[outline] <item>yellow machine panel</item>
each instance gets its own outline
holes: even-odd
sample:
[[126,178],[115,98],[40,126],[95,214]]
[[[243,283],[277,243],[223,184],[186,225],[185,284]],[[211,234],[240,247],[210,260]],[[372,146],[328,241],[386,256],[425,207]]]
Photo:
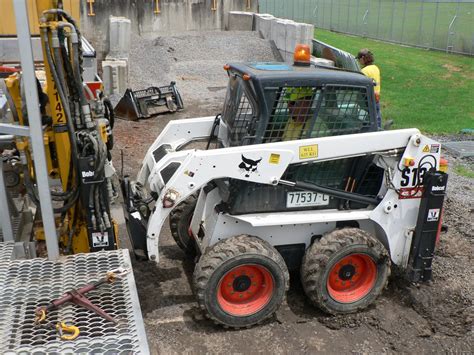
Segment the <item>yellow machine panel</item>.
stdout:
[[[0,0],[1,17],[0,24],[0,36],[16,36],[16,26],[14,13],[13,0]],[[41,0],[39,1],[27,1],[28,13],[31,33],[34,35],[39,35],[38,6],[41,6]],[[80,0],[62,0],[64,10],[71,14],[72,17],[76,19],[78,24],[80,17]],[[50,5],[51,1],[48,0],[44,2]],[[50,8],[51,6],[46,5],[45,8]]]

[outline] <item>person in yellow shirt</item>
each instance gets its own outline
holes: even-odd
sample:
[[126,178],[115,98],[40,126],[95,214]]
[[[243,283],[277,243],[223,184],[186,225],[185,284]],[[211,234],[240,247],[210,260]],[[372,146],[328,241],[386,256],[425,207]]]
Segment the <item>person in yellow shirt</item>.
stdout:
[[290,117],[283,134],[282,140],[287,141],[305,138],[308,127],[306,127],[307,123],[312,116],[311,109],[313,94],[313,87],[296,87],[294,88],[289,88],[286,94],[285,98],[287,102]]
[[361,72],[368,77],[373,79],[375,83],[374,90],[376,102],[377,116],[377,123],[379,128],[381,127],[382,119],[380,107],[381,78],[380,71],[378,67],[374,63],[375,59],[373,53],[369,49],[365,48],[359,51],[356,59],[358,59],[362,67]]

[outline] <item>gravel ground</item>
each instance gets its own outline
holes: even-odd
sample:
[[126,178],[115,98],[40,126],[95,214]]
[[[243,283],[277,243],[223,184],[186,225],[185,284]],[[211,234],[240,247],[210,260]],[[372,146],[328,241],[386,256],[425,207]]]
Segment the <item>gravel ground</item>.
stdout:
[[[444,219],[449,231],[442,234],[433,265],[434,275],[432,283],[414,285],[406,282],[394,272],[387,288],[371,308],[354,315],[329,317],[310,305],[304,294],[297,275],[292,275],[292,282],[287,301],[272,319],[257,327],[237,331],[225,330],[204,319],[196,304],[190,285],[193,269],[193,265],[175,244],[167,227],[162,232],[160,242],[161,259],[158,266],[149,262],[138,262],[133,265],[149,343],[153,353],[313,353],[317,352],[336,353],[440,353],[471,353],[474,348],[473,326],[474,314],[474,268],[472,258],[474,247],[474,180],[451,173],[448,184],[448,194]],[[118,121],[115,128],[116,144],[114,151],[114,161],[120,161],[120,150],[124,151],[125,162],[124,171],[134,176],[149,146],[170,119],[215,115],[220,112],[227,79],[222,67],[227,61],[272,60],[272,53],[269,44],[251,33],[208,32],[203,35],[191,34],[169,37],[134,39],[130,67],[132,87],[136,89],[176,80],[187,106],[184,111],[173,115],[169,114],[138,122]],[[451,167],[461,162],[447,156]],[[126,236],[125,228],[121,225],[121,236]]]
[[223,68],[224,64],[231,62],[260,61],[270,61],[274,59],[269,42],[258,37],[255,32],[236,31],[220,32],[190,32],[183,35],[156,37],[144,37],[134,36],[131,43],[129,76],[132,89],[142,89],[152,86],[158,86],[167,85],[170,81],[175,81],[186,105],[190,99],[199,99],[200,105],[205,105],[216,99],[223,100],[227,83],[227,75]]

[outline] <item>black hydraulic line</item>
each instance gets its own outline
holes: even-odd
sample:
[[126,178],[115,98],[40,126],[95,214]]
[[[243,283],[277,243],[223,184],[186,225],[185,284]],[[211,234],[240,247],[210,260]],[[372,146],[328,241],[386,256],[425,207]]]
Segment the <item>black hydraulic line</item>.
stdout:
[[332,196],[361,203],[373,205],[379,205],[380,200],[355,193],[343,191],[314,184],[300,181],[296,181],[295,183],[291,185],[298,189],[311,191],[318,192]]
[[78,38],[74,38],[72,41],[72,57],[74,77],[75,78],[74,83],[76,86],[78,92],[81,109],[82,120],[88,128],[93,128],[94,125],[92,121],[89,105],[83,89],[82,74],[82,48],[81,35],[77,25],[73,18],[66,12],[61,9],[49,9],[51,10],[44,11],[43,14],[55,14],[64,17],[66,21],[70,23],[73,29],[73,35]]
[[102,233],[105,231],[105,224],[103,218],[100,204],[99,197],[100,192],[98,186],[95,186],[95,195],[94,197],[96,209],[96,219],[98,220],[98,224],[99,228]]
[[215,116],[215,117],[211,130],[207,144],[206,149],[207,151],[209,148],[213,138],[216,138],[215,134],[215,130],[220,123],[221,114],[220,113]]
[[[61,85],[61,90],[63,91],[64,95],[66,101],[62,102],[63,106],[66,106],[70,107],[69,100],[68,96],[69,92],[66,80],[61,52],[60,53],[59,40],[57,30],[53,30],[53,41],[57,40],[57,46],[53,46],[53,53],[55,65],[55,69],[57,73],[58,78],[58,82],[55,82],[57,86]],[[46,46],[49,44],[45,43],[45,45]]]
[[[25,181],[25,185],[29,196],[35,205],[39,207],[41,206],[39,199],[37,195],[36,190],[30,178],[28,169],[25,167],[24,173]],[[74,190],[74,194],[69,201],[65,202],[64,206],[54,208],[53,211],[55,213],[62,213],[67,211],[75,204],[77,199],[79,196],[78,189]]]
[[73,17],[68,14],[67,12],[62,9],[51,9],[44,11],[43,14],[55,14],[61,16],[75,28],[75,32],[77,33],[79,46],[80,53],[82,53],[82,48],[81,33],[78,26]]
[[[63,109],[66,116],[65,117],[69,135],[71,145],[72,159],[76,172],[78,172],[77,157],[78,157],[77,150],[77,144],[75,136],[75,131],[73,123],[71,119],[70,106],[64,103],[68,102],[66,98],[63,90],[63,86],[61,82],[54,62],[52,58],[51,50],[49,44],[47,28],[43,28],[41,32],[42,32],[42,37],[44,44],[47,62],[48,62],[54,81],[55,81],[58,94],[61,100]],[[79,179],[78,174],[76,174],[77,181]]]
[[81,70],[79,58],[80,56],[80,52],[78,47],[78,43],[73,43],[72,46],[73,68],[74,75],[75,79],[75,83],[79,96],[81,105],[84,109],[84,106],[88,106],[88,102],[86,97],[84,91],[82,83]]
[[108,98],[104,98],[103,101],[105,107],[107,112],[105,116],[109,121],[109,123],[112,130],[114,127],[115,120],[115,116],[113,106],[111,102]]

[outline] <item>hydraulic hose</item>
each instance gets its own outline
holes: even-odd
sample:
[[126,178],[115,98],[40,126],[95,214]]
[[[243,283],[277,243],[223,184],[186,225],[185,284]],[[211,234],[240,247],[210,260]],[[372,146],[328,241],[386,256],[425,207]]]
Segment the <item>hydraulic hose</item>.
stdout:
[[[68,97],[68,89],[63,66],[63,59],[60,51],[60,47],[58,33],[57,29],[52,29],[52,43],[55,66],[54,70],[55,69],[57,73],[58,79],[56,83],[57,87],[61,86],[61,90],[63,91],[65,100],[62,103],[63,107],[67,105],[68,109],[70,108]],[[59,92],[59,87],[58,90]]]
[[[77,144],[75,136],[75,131],[70,112],[69,107],[68,101],[63,90],[63,86],[61,82],[57,71],[56,66],[52,58],[51,51],[49,44],[48,36],[48,32],[47,28],[42,28],[41,32],[45,50],[47,60],[57,88],[58,94],[61,100],[65,115],[71,145],[72,159],[73,164],[76,171],[77,186],[79,184],[79,180],[77,160],[78,155],[77,152]],[[52,195],[59,196],[63,196],[68,195],[68,191],[64,193],[55,193]],[[78,193],[74,193],[75,201],[79,195]]]
[[74,82],[77,88],[79,95],[81,109],[83,117],[83,121],[87,128],[91,129],[95,126],[91,116],[90,108],[88,104],[87,99],[84,92],[82,84],[82,65],[81,61],[82,55],[82,45],[80,32],[76,23],[72,17],[68,13],[61,9],[52,9],[43,12],[43,14],[54,14],[59,15],[65,18],[67,22],[71,24],[71,28],[74,28],[73,32],[72,32],[75,36],[71,38],[72,46],[73,69],[75,78]]
[[[24,170],[25,184],[27,191],[28,195],[36,206],[40,207],[41,205],[34,186],[31,181],[29,172],[26,166]],[[62,213],[67,211],[74,205],[76,201],[79,196],[78,189],[74,189],[74,194],[63,206],[52,209],[54,213]]]
[[107,112],[106,117],[109,121],[109,123],[112,130],[114,127],[115,120],[115,116],[113,106],[111,102],[108,98],[104,98],[103,101],[105,107]]
[[75,79],[74,81],[76,86],[79,93],[80,104],[83,117],[83,121],[87,128],[91,129],[94,127],[94,123],[92,120],[90,108],[86,97],[84,91],[82,80],[81,72],[81,68],[79,60],[80,54],[78,43],[73,42],[72,45],[73,69]]

